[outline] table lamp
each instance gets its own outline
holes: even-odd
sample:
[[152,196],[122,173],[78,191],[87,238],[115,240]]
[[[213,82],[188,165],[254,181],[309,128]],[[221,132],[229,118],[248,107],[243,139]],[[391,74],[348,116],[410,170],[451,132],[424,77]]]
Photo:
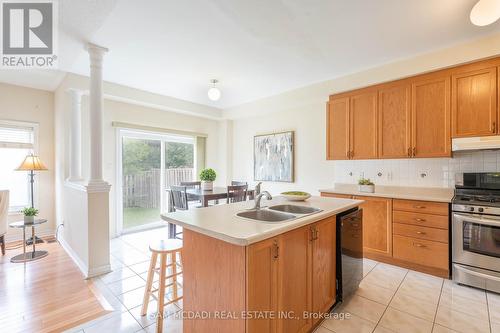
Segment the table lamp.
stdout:
[[34,208],[34,171],[38,171],[47,170],[46,166],[41,162],[38,156],[31,154],[27,156],[26,157],[19,167],[15,170],[18,171],[29,171],[30,178],[31,198],[31,207]]

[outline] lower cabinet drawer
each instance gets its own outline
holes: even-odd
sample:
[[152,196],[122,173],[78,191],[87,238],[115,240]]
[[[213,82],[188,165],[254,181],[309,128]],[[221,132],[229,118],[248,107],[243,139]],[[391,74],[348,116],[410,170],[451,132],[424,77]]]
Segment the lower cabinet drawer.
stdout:
[[421,213],[434,214],[439,215],[443,215],[447,216],[448,214],[449,207],[448,203],[421,201],[410,200],[394,199],[393,204],[393,209],[400,211],[407,211]]
[[411,237],[421,239],[435,241],[439,242],[448,243],[448,230],[432,228],[425,227],[406,224],[394,223],[393,226],[393,234],[396,235]]
[[396,223],[408,224],[427,227],[437,228],[444,229],[448,229],[449,221],[448,216],[420,213],[401,211],[393,210],[393,222]]
[[394,258],[421,265],[431,267],[448,270],[449,266],[449,249],[448,244],[439,242],[425,240],[409,237],[394,235],[393,238],[393,254]]

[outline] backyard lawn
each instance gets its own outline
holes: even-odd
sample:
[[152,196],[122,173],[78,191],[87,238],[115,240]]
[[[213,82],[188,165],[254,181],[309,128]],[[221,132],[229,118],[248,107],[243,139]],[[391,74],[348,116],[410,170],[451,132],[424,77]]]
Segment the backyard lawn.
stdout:
[[124,208],[123,213],[123,228],[127,229],[154,222],[161,221],[160,214],[160,208],[145,208],[133,207],[131,208]]

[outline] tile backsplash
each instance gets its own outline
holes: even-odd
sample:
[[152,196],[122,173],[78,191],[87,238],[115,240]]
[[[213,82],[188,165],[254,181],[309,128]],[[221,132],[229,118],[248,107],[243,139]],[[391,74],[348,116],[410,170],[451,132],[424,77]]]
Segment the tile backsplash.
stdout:
[[334,183],[356,183],[360,177],[370,178],[376,184],[382,185],[405,186],[436,187],[454,187],[455,183],[455,174],[463,172],[500,172],[500,151],[479,151],[475,152],[465,152],[455,153],[453,158],[406,159],[368,160],[356,160],[334,161]]

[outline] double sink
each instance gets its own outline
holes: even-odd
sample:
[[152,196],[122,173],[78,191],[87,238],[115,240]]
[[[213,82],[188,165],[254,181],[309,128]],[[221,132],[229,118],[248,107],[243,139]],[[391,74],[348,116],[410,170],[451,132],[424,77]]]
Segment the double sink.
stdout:
[[282,222],[292,220],[302,216],[318,213],[321,209],[313,207],[296,205],[284,204],[279,205],[271,206],[267,208],[260,209],[243,211],[236,214],[239,217],[250,219],[263,222]]

